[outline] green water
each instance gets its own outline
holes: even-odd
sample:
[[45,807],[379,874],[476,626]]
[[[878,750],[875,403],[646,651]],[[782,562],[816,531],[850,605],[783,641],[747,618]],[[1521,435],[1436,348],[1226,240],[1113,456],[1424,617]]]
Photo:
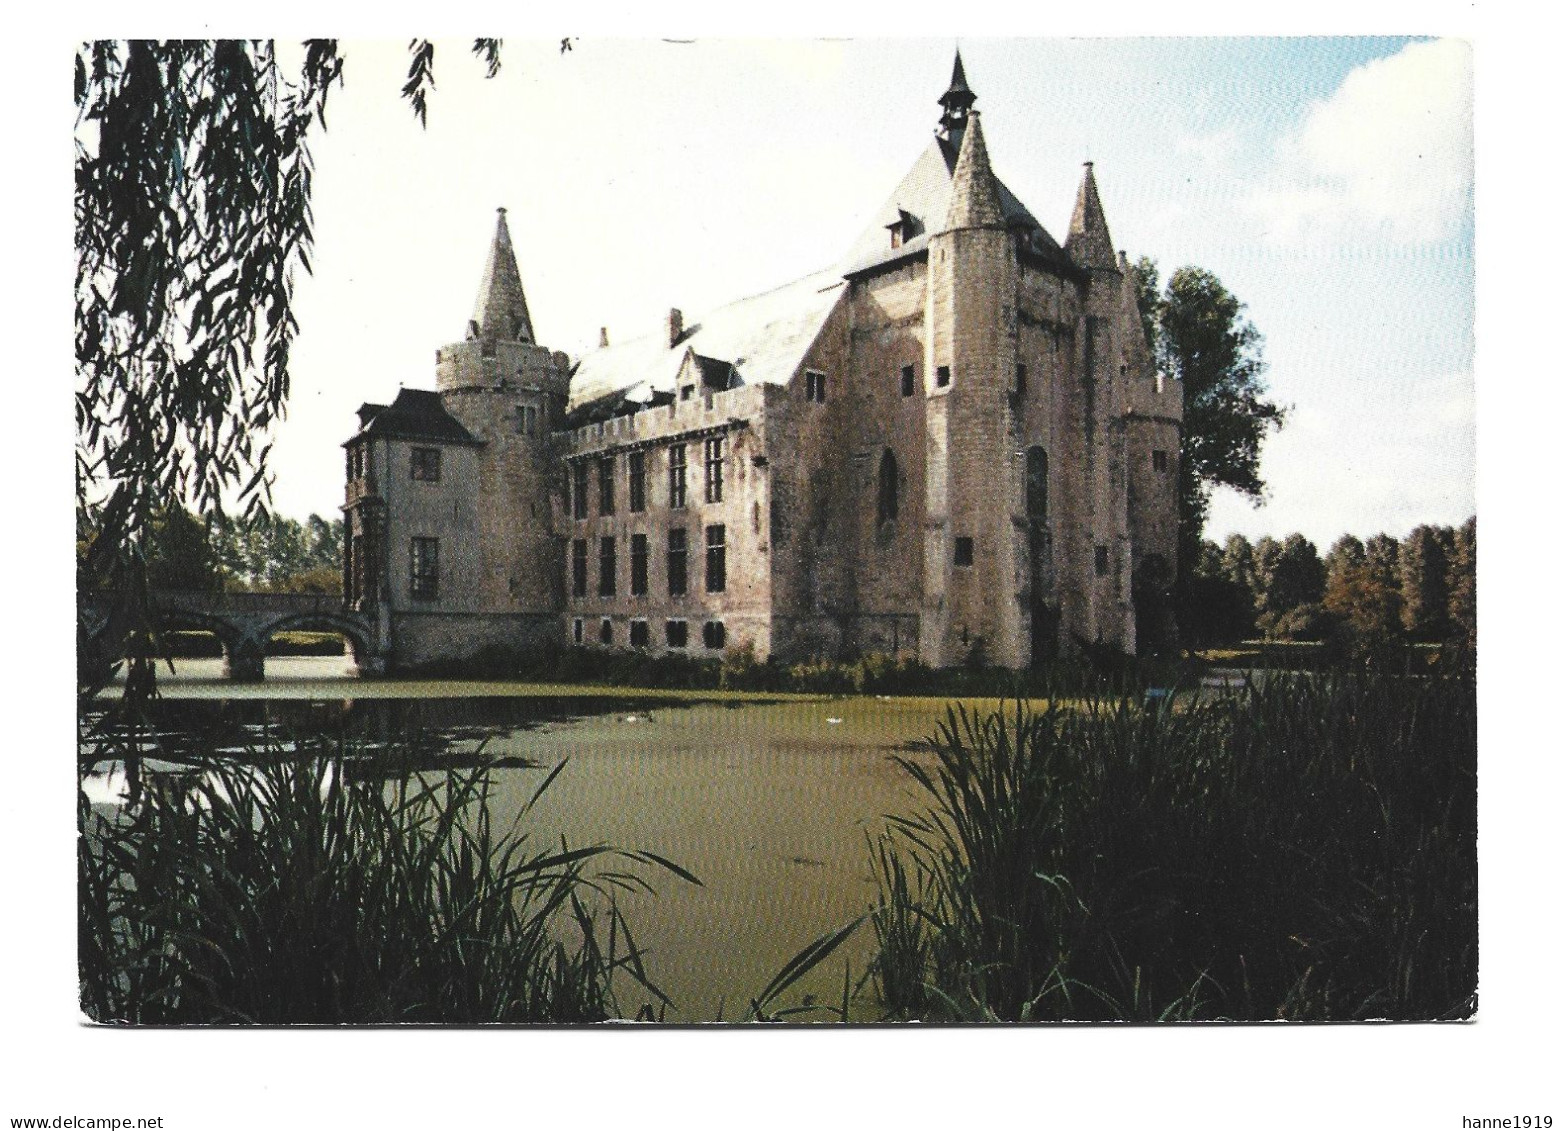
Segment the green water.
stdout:
[[[650,873],[657,895],[628,894],[620,899],[654,979],[677,1005],[667,1020],[698,1021],[741,1018],[750,1000],[803,945],[864,913],[873,898],[867,845],[888,814],[911,814],[922,804],[892,754],[911,755],[943,714],[942,701],[805,696],[712,700],[700,694],[627,700],[601,691],[561,697],[555,689],[515,684],[346,680],[335,660],[314,658],[268,664],[268,674],[294,676],[246,687],[220,681],[216,661],[183,661],[177,678],[163,681],[164,757],[151,768],[178,763],[181,739],[194,733],[237,756],[266,729],[278,735],[310,730],[368,735],[421,732],[426,765],[469,762],[476,756],[501,759],[490,804],[497,827],[508,827],[551,768],[568,763],[522,826],[535,843],[607,844],[656,852],[695,873],[702,885]],[[864,969],[872,936],[868,926],[785,1000],[796,1004],[807,992],[837,1003],[848,968],[854,982]],[[88,789],[101,803],[110,803],[119,785],[106,765]],[[640,1003],[626,982],[623,1005],[632,1014]]]

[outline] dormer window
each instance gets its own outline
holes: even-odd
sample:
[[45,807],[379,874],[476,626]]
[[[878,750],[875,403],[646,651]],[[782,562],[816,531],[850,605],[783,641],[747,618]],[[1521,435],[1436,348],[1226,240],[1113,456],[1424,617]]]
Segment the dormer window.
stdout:
[[890,248],[899,248],[914,238],[922,232],[922,226],[915,216],[901,209],[896,220],[887,225],[890,236]]

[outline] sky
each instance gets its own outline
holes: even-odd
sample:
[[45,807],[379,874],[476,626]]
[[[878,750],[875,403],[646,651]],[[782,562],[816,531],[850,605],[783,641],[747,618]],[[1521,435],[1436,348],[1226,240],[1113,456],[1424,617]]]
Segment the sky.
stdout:
[[[353,431],[357,404],[391,398],[398,386],[432,387],[434,350],[463,336],[499,205],[506,208],[539,341],[578,358],[605,326],[615,340],[650,331],[673,305],[689,314],[779,285],[837,261],[930,139],[949,77],[955,39],[627,41],[584,37],[562,54],[557,42],[507,41],[501,76],[488,81],[462,41],[439,44],[427,130],[419,128],[398,93],[406,68],[403,42],[346,44],[346,87],[331,98],[329,130],[316,141],[314,275],[300,280],[292,400],[274,450],[275,502],[283,514],[335,513],[342,491],[340,443]],[[1340,533],[1402,535],[1421,522],[1457,524],[1476,511],[1471,47],[1457,38],[982,39],[959,40],[997,172],[1054,235],[1064,237],[1083,161],[1093,160],[1116,246],[1157,260],[1164,277],[1185,264],[1212,270],[1241,301],[1263,337],[1270,394],[1290,415],[1263,451],[1264,505],[1218,490],[1207,534],[1305,534],[1325,549]]]

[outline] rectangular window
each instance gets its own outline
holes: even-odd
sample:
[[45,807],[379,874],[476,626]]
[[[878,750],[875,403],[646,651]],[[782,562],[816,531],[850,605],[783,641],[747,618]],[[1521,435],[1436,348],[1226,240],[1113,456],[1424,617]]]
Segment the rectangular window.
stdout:
[[723,478],[725,447],[725,436],[715,436],[705,439],[705,500],[708,504],[722,502],[723,492]]
[[634,513],[643,512],[646,508],[646,484],[645,471],[646,457],[644,451],[630,452],[628,459],[629,491],[629,510]]
[[936,373],[936,383],[938,387],[942,388],[950,386],[951,376],[950,367],[947,365],[937,366]]
[[726,577],[725,525],[718,524],[706,527],[706,551],[705,584],[706,591],[711,593],[724,592]]
[[612,536],[604,536],[600,538],[599,551],[599,596],[607,597],[616,595],[616,539]]
[[630,591],[632,596],[645,596],[648,591],[648,543],[647,536],[643,534],[633,534],[631,540],[631,576]]
[[1109,559],[1108,548],[1103,545],[1096,545],[1094,552],[1094,559],[1095,575],[1100,576],[1106,576],[1109,571]]
[[954,565],[962,567],[971,567],[974,562],[974,540],[970,537],[956,537],[954,543]]
[[599,512],[603,516],[615,514],[615,459],[611,456],[604,456],[598,460]]
[[629,643],[631,647],[643,649],[649,648],[649,631],[648,622],[644,620],[631,620],[629,628]]
[[680,393],[680,400],[687,401],[692,399],[695,386],[692,384],[681,386]]
[[806,371],[805,376],[805,396],[808,401],[822,403],[825,399],[825,374],[814,371]]
[[434,538],[414,537],[411,541],[411,597],[423,600],[432,600],[438,598],[439,584],[439,540]]
[[586,539],[574,539],[572,547],[572,593],[575,598],[584,598],[587,594],[587,573],[588,551]]
[[687,647],[688,641],[688,623],[683,620],[668,620],[665,625],[665,632],[667,647],[674,649],[683,649]]
[[1156,450],[1152,452],[1152,463],[1153,469],[1157,472],[1166,472],[1168,469],[1168,459],[1167,452],[1163,450]]
[[438,482],[441,478],[442,453],[440,449],[415,447],[411,449],[411,479],[415,481]]
[[679,443],[669,446],[669,508],[680,509],[686,506],[687,469],[686,464],[686,444]]
[[537,410],[534,406],[520,405],[517,412],[517,431],[522,434],[529,435],[535,434],[537,427]]
[[579,645],[583,644],[584,634],[584,624],[583,619],[578,617],[573,619],[573,639],[575,644]]
[[687,530],[683,528],[669,529],[667,560],[668,588],[670,596],[683,596],[687,591]]
[[600,621],[599,632],[599,640],[602,645],[609,646],[613,643],[613,628],[611,619],[605,617]]
[[1026,365],[1017,363],[1015,371],[1015,393],[1019,396],[1024,396],[1027,390],[1028,374]]
[[573,517],[577,520],[586,519],[588,511],[587,494],[588,474],[587,467],[584,461],[577,461],[572,467],[572,491]]
[[724,647],[726,642],[726,636],[724,623],[720,621],[706,621],[703,627],[703,644],[708,649],[720,649]]
[[900,381],[900,389],[902,397],[910,397],[914,395],[916,382],[914,365],[907,365],[901,368]]

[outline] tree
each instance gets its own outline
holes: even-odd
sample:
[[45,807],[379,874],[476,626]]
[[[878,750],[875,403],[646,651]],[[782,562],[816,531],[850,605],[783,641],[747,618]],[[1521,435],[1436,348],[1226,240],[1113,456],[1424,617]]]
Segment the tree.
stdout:
[[1254,500],[1262,500],[1265,485],[1258,469],[1263,440],[1284,423],[1285,410],[1266,398],[1261,335],[1245,317],[1243,304],[1211,273],[1198,267],[1183,267],[1174,272],[1161,292],[1158,267],[1152,259],[1141,258],[1136,266],[1141,317],[1158,366],[1183,384],[1184,417],[1179,486],[1181,545],[1189,562],[1202,536],[1213,488],[1227,486]]
[[1331,565],[1324,600],[1325,608],[1339,619],[1353,649],[1358,655],[1374,656],[1386,653],[1403,640],[1403,626],[1398,579],[1398,543],[1391,537],[1382,533],[1369,540],[1362,549],[1358,561],[1355,554],[1356,540],[1342,538],[1330,552]]
[[1412,530],[1403,543],[1398,561],[1403,621],[1406,632],[1414,639],[1422,641],[1440,641],[1448,635],[1448,596],[1449,551],[1453,530],[1421,525]]
[[1310,633],[1312,629],[1301,627],[1312,622],[1304,620],[1295,621],[1291,632],[1280,632],[1279,627],[1291,613],[1305,606],[1315,605],[1321,602],[1324,593],[1326,572],[1315,546],[1300,533],[1292,533],[1276,546],[1268,565],[1263,604],[1259,619],[1260,626],[1272,635],[1292,635],[1298,630]]
[[[76,147],[75,151],[77,496],[95,534],[80,559],[78,585],[122,591],[126,640],[146,639],[146,535],[153,514],[182,501],[209,515],[221,509],[225,495],[235,494],[251,514],[266,507],[268,430],[285,412],[293,338],[292,286],[298,270],[308,271],[312,243],[310,138],[324,123],[329,92],[342,81],[343,59],[334,40],[306,42],[288,63],[272,41],[90,42],[75,57]],[[420,120],[426,120],[428,91],[433,87],[433,46],[414,39],[405,96]],[[473,48],[494,75],[499,67],[499,40],[478,40]],[[132,686],[150,685],[150,656],[131,655],[142,676]]]
[[223,574],[211,541],[208,525],[183,507],[176,506],[167,508],[153,516],[149,530],[146,572],[148,584],[156,589],[213,591],[222,589]]
[[1477,604],[1476,517],[1472,516],[1455,532],[1448,573],[1450,633],[1453,641],[1472,647],[1476,640]]
[[1225,554],[1214,542],[1203,541],[1187,582],[1188,612],[1180,627],[1190,643],[1199,646],[1227,643],[1243,639],[1252,631],[1254,614],[1251,591],[1247,587],[1232,580],[1225,571]]

